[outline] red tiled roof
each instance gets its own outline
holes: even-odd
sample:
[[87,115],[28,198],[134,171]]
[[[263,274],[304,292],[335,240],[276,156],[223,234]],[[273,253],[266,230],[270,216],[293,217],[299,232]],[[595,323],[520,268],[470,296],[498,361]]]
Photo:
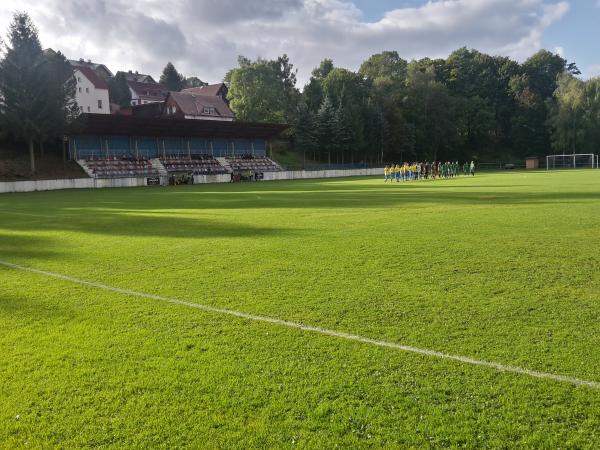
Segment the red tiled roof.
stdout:
[[140,97],[158,99],[162,100],[167,97],[169,91],[165,87],[157,83],[145,83],[133,81],[128,81],[127,83],[132,90]]
[[156,83],[156,82],[151,75],[143,74],[136,72],[127,71],[129,72],[122,71],[118,71],[116,75],[122,74],[126,80],[127,81],[139,82],[144,83]]
[[105,80],[98,76],[91,68],[83,66],[78,66],[73,69],[80,72],[93,84],[96,89],[103,89],[108,90],[108,85]]
[[[72,66],[77,67],[87,67],[95,71],[95,72],[98,70],[102,70],[106,72],[107,76],[113,76],[112,72],[107,68],[104,64],[94,63],[90,61],[78,60],[69,60],[69,62]],[[46,50],[53,51],[52,49],[48,49]]]
[[204,86],[184,89],[180,92],[195,94],[195,95],[212,96],[217,96],[219,91],[225,83],[220,83]]
[[[184,115],[197,116],[215,117],[215,116],[234,119],[233,113],[221,97],[217,96],[198,95],[187,92],[170,92],[169,94],[179,107],[184,114]],[[212,107],[215,111],[215,115],[204,114],[204,107]]]

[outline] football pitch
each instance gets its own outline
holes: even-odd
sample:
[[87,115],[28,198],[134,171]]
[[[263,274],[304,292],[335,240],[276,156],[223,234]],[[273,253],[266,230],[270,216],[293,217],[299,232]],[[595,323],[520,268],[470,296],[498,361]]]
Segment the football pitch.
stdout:
[[381,178],[366,178],[125,189],[57,191],[0,196],[0,448],[95,447],[227,448],[488,447],[598,448],[600,444],[600,170],[485,174],[448,180],[385,184]]

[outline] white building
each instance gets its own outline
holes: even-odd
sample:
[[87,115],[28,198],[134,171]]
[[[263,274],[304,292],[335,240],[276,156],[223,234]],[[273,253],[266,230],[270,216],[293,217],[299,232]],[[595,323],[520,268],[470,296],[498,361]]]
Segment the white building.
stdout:
[[110,114],[109,92],[108,85],[105,80],[100,77],[89,67],[74,67],[74,75],[76,79],[76,101],[82,113]]

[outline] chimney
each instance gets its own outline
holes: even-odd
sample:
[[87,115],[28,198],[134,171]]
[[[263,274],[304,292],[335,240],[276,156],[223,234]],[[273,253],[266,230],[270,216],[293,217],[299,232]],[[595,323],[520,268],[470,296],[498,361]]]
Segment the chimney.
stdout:
[[132,70],[128,70],[128,73],[131,74],[132,74]]
[[91,63],[91,59],[88,59],[87,62],[90,63]]
[[79,60],[80,63],[83,63],[84,61],[83,57],[82,59],[81,57]]

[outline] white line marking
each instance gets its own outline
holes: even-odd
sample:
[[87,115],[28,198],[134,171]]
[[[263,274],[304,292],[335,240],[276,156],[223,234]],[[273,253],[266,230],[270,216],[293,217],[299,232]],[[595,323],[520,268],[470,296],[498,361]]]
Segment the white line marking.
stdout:
[[320,334],[368,344],[376,346],[396,349],[407,352],[489,368],[502,372],[507,372],[560,382],[568,383],[578,386],[584,386],[600,390],[600,382],[581,379],[569,376],[543,372],[515,366],[471,358],[466,356],[456,355],[374,339],[352,334],[280,319],[246,313],[240,311],[221,308],[130,290],[84,280],[57,273],[41,270],[0,260],[0,265],[10,268],[38,274],[73,283],[109,291],[126,295],[156,300],[173,304],[185,306],[213,313],[223,314],[251,320],[269,323]]

